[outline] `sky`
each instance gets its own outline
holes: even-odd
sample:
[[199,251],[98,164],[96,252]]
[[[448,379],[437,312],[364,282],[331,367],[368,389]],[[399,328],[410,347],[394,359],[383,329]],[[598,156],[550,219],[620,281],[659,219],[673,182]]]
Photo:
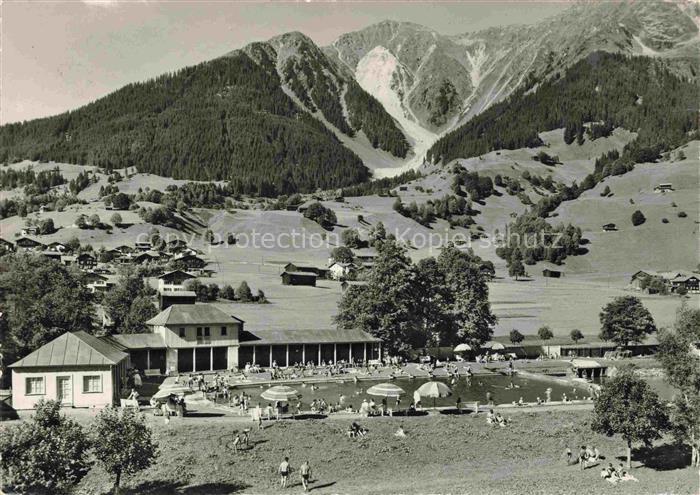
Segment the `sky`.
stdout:
[[217,57],[251,42],[265,40],[283,32],[301,31],[321,45],[328,45],[340,35],[388,19],[423,24],[443,34],[457,34],[499,25],[533,23],[562,11],[570,4],[565,0],[544,2],[458,1],[425,2],[411,1],[376,2],[362,1],[314,1],[264,2],[257,1],[103,0],[0,0],[1,31],[0,36],[0,124],[21,121],[56,114],[82,106],[125,85]]

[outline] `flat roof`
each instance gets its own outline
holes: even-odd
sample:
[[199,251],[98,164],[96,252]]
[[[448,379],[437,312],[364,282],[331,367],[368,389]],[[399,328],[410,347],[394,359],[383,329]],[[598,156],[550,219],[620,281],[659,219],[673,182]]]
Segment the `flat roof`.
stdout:
[[101,337],[102,340],[115,347],[120,350],[141,349],[158,349],[166,347],[165,341],[160,334],[150,333],[146,333],[144,334],[116,334],[109,336]]
[[360,329],[319,329],[277,330],[267,329],[265,330],[257,330],[251,331],[245,330],[239,334],[239,342],[240,346],[262,345],[301,344],[348,343],[381,342],[381,340]]

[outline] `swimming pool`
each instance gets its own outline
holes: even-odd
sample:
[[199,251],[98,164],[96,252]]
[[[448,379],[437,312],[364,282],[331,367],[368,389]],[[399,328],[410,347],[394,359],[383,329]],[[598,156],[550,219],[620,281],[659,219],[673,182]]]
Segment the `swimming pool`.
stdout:
[[[583,399],[589,395],[586,387],[569,385],[557,380],[527,378],[518,376],[510,377],[499,375],[479,375],[468,380],[461,376],[453,386],[448,378],[436,378],[435,381],[446,383],[452,390],[452,397],[435,399],[435,406],[455,406],[458,396],[463,402],[478,401],[483,404],[487,403],[487,393],[490,393],[495,404],[508,404],[518,400],[522,397],[524,402],[536,402],[538,396],[545,401],[545,389],[551,388],[551,401],[560,401],[564,392],[569,399]],[[277,382],[272,385],[289,385],[301,394],[302,410],[308,409],[309,404],[315,399],[323,399],[328,403],[337,403],[341,395],[345,396],[344,406],[352,405],[357,410],[365,398],[370,398],[366,391],[369,387],[382,381],[362,380],[356,384],[349,378],[341,382],[314,382],[315,391],[309,383],[304,387],[301,383]],[[406,393],[401,399],[401,407],[407,407],[413,401],[413,392],[429,380],[425,378],[408,379],[400,378],[390,381],[403,389]],[[243,391],[252,397],[250,404],[255,405],[259,402],[263,405],[269,402],[259,396],[269,386],[240,385],[233,388],[232,393]],[[433,398],[422,398],[423,406],[433,406]],[[395,400],[389,399],[389,405],[395,404]],[[382,398],[373,397],[378,404]]]

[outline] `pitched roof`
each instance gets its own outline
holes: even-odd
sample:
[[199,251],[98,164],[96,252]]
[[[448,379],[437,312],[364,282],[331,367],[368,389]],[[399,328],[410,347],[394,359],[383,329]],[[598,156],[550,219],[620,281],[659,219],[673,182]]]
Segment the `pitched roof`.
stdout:
[[173,270],[168,272],[167,272],[158,277],[157,278],[157,279],[162,280],[167,280],[170,278],[174,277],[176,275],[183,275],[187,278],[189,279],[196,278],[195,276],[191,274],[181,270]]
[[9,366],[15,368],[43,367],[101,366],[114,365],[127,358],[127,355],[108,343],[83,331],[67,332],[53,340]]
[[314,272],[293,271],[285,271],[279,276],[290,275],[301,277],[308,277],[317,278],[317,274],[313,273]]
[[239,341],[242,346],[249,345],[292,344],[342,343],[380,342],[381,340],[359,329],[300,329],[296,330],[286,329],[266,329],[250,331],[245,330],[239,333]]
[[223,324],[241,322],[242,320],[228,314],[214,306],[209,304],[176,304],[169,307],[145,323],[148,325],[158,326],[177,325],[218,324]]
[[150,333],[143,334],[117,334],[110,336],[101,337],[100,339],[121,350],[134,349],[157,349],[167,347],[163,338],[160,334]]

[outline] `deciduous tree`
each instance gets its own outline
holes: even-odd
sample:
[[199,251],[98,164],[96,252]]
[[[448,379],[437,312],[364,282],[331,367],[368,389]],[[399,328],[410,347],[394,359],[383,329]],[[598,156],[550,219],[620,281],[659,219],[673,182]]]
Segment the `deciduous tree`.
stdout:
[[622,296],[616,298],[605,306],[600,314],[601,329],[600,338],[606,341],[612,341],[621,346],[627,346],[630,342],[639,343],[648,335],[657,330],[650,312],[644,307],[639,299],[633,296]]

